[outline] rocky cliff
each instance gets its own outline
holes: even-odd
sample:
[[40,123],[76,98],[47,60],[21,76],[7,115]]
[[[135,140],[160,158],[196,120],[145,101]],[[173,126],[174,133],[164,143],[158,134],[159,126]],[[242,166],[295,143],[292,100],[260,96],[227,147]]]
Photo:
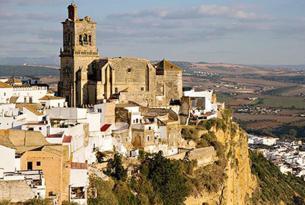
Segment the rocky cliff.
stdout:
[[[213,135],[221,146],[215,149],[222,150],[222,152],[217,152],[221,155],[219,160],[222,160],[223,166],[219,166],[220,162],[210,166],[209,168],[205,168],[204,172],[210,173],[208,180],[212,181],[217,180],[215,181],[220,184],[211,189],[206,183],[204,187],[198,194],[193,194],[185,200],[185,204],[192,205],[196,205],[207,204],[211,205],[216,204],[231,204],[237,205],[252,204],[252,195],[257,187],[257,181],[255,176],[251,174],[250,162],[248,148],[247,135],[237,124],[232,121],[230,117],[223,116],[223,119],[212,120],[200,126],[206,127],[210,136]],[[222,172],[223,180],[215,179],[221,177],[220,172]],[[201,177],[200,172],[197,172],[197,178]],[[207,137],[207,135],[199,136],[201,139]],[[218,166],[218,168],[214,168]]]

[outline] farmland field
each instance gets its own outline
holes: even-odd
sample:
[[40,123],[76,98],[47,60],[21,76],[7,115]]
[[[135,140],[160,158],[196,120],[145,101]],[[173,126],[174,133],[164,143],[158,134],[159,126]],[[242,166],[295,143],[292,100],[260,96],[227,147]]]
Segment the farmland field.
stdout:
[[261,96],[263,97],[259,97],[253,104],[259,106],[264,106],[276,108],[284,108],[301,109],[305,109],[305,99],[304,97],[300,97],[288,96],[290,97],[282,96]]

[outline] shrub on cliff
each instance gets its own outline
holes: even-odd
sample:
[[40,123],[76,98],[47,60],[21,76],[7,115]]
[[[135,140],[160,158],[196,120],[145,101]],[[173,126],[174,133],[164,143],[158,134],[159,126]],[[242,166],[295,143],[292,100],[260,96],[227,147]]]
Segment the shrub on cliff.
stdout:
[[104,181],[100,178],[96,177],[90,177],[90,184],[88,198],[88,205],[118,205],[118,201],[115,194],[112,192],[113,184],[109,181]]
[[117,180],[121,180],[125,181],[127,176],[127,170],[123,168],[121,155],[117,154],[115,154],[113,159],[110,159],[107,165],[107,170],[106,168],[105,174],[112,177]]
[[191,188],[188,179],[184,176],[184,172],[183,167],[180,161],[170,160],[162,156],[161,152],[157,154],[150,158],[146,158],[141,167],[141,172],[151,183],[153,187],[156,192],[160,197],[163,203],[167,205],[179,205],[183,204],[186,198],[190,194]]

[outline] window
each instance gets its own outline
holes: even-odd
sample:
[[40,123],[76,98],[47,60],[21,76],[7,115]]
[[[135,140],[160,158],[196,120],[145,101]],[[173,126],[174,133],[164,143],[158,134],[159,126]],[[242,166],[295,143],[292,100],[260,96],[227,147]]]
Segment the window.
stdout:
[[83,38],[83,42],[86,46],[88,43],[88,38],[87,34],[84,34]]
[[130,67],[129,69],[128,67],[127,72],[130,73],[132,69]]
[[115,88],[115,93],[118,93],[118,88]]
[[92,42],[92,38],[90,34],[89,36],[89,40],[90,46]]
[[71,199],[84,199],[86,198],[86,194],[85,189],[84,187],[71,187],[70,193]]
[[36,166],[41,166],[41,162],[39,161],[37,161],[36,164]]
[[141,91],[144,91],[144,87],[141,87]]
[[51,191],[51,192],[48,193],[49,196],[56,196],[56,194],[55,193]]
[[27,162],[27,170],[33,170],[33,163],[31,162]]
[[42,130],[42,127],[39,127],[39,130]]
[[150,136],[147,136],[147,141],[151,140],[150,139]]
[[82,38],[82,35],[79,35],[79,43],[81,46],[83,42]]

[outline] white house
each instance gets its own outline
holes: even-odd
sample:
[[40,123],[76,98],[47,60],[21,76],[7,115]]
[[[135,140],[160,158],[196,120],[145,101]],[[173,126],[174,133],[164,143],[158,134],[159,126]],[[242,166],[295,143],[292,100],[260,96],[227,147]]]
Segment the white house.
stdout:
[[21,128],[22,130],[37,131],[41,132],[44,136],[48,136],[50,133],[50,124],[47,123],[47,121],[42,121],[38,122],[29,122],[25,124],[21,125]]
[[61,97],[59,97],[49,94],[46,95],[39,99],[40,104],[44,107],[47,108],[62,107],[66,107],[66,103],[65,98]]
[[15,149],[14,149],[0,145],[0,177],[1,179],[1,171],[2,173],[2,178],[4,172],[15,172],[16,168],[15,163]]
[[[185,97],[189,97],[194,98],[199,100],[203,100],[203,105],[204,109],[203,111],[204,113],[211,112],[216,112],[217,110],[217,102],[213,103],[213,90],[200,91],[196,91],[193,89],[189,91],[184,91],[184,95]],[[193,107],[197,107],[196,102],[192,102],[195,103],[191,106]]]
[[89,185],[89,181],[87,165],[86,163],[77,163],[73,162],[71,163],[70,180],[70,186],[69,184],[70,190],[70,201],[76,203],[80,205],[86,205],[87,203],[87,190]]
[[48,91],[48,86],[44,85],[18,85],[20,84],[15,85],[11,85],[6,83],[0,82],[0,103],[39,103],[39,99],[46,95]]

